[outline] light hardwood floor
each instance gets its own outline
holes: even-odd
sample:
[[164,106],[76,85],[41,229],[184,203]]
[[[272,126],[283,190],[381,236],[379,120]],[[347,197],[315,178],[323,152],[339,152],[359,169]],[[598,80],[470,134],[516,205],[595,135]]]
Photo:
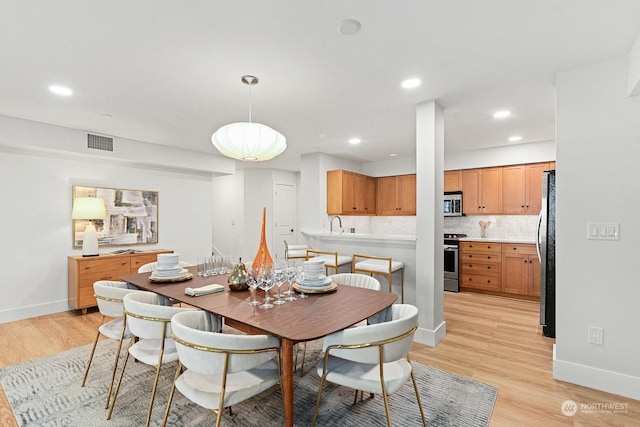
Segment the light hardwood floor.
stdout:
[[[552,348],[554,340],[542,336],[538,321],[538,307],[537,303],[487,295],[468,293],[451,293],[445,292],[445,319],[447,323],[447,335],[436,348],[415,344],[411,354],[412,360],[496,386],[499,390],[490,426],[640,426],[640,402],[614,395],[554,380],[552,376]],[[91,343],[101,319],[99,313],[93,311],[84,316],[72,311],[0,325],[0,368]],[[580,404],[596,404],[615,403],[626,404],[626,410],[621,413],[588,413],[580,409]],[[8,427],[17,426],[4,394],[0,391],[0,425]],[[572,417],[563,416],[560,405],[567,400],[573,400],[579,405],[578,413]]]

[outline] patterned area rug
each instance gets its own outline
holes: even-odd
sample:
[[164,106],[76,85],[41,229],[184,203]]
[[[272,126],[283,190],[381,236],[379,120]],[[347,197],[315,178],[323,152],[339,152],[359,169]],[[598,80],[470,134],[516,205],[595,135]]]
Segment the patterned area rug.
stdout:
[[[90,348],[85,346],[47,357],[0,369],[0,382],[20,426],[75,426],[84,425],[118,427],[144,425],[155,370],[141,363],[129,363],[112,420],[106,421],[107,412],[104,408],[115,347],[113,341],[100,341],[87,384],[84,388],[80,387]],[[428,426],[487,426],[490,420],[498,388],[413,362]],[[352,405],[354,393],[351,389],[328,384],[324,388],[318,426],[385,426],[386,422],[383,399],[379,396]],[[225,410],[222,426],[267,426],[284,424],[280,387],[274,387],[260,395],[233,407],[232,416]],[[295,401],[296,425],[307,426],[311,424],[319,380],[314,368],[320,357],[319,342],[308,346],[304,377],[296,376],[294,393]],[[390,396],[390,404],[393,426],[416,426],[422,424],[410,379],[400,390]],[[176,392],[167,426],[191,426],[214,425],[215,414],[192,403]],[[175,372],[175,363],[163,367],[153,412],[152,425],[161,425],[172,379]]]

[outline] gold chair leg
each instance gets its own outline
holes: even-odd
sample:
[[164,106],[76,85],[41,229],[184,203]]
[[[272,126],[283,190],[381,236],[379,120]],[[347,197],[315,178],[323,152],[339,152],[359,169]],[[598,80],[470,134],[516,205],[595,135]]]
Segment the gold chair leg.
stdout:
[[305,341],[303,344],[303,349],[301,365],[300,377],[303,377],[304,375],[304,367],[306,352],[306,347],[307,343]]
[[[100,331],[98,330],[90,355],[89,359],[81,386],[82,387],[84,387],[86,382],[91,365],[100,335]],[[104,315],[103,318],[104,320]]]
[[411,375],[411,376],[419,408],[423,425],[425,427],[427,427],[426,419],[425,418],[423,409],[420,396],[419,391],[412,368]]
[[113,369],[105,406],[105,410],[109,408],[110,400],[112,392],[116,374],[118,364],[124,336],[126,329],[126,316],[124,316],[123,321],[123,325],[120,337],[119,339],[117,351],[116,350],[114,365]]
[[162,427],[165,427],[167,422],[170,411],[170,409],[175,390],[175,383],[179,376],[180,376],[182,365],[180,361],[178,359],[178,363],[176,371],[170,392],[170,393],[163,421]]
[[157,389],[162,362],[164,351],[165,340],[164,338],[166,334],[166,323],[163,323],[160,354],[159,356],[154,383],[152,391],[151,400],[149,406],[146,424],[146,427],[149,427],[152,414],[153,406],[154,401]]
[[324,366],[323,375],[322,375],[319,387],[317,399],[313,417],[311,427],[315,427],[316,422],[319,409],[319,407],[321,400],[321,395],[326,376],[326,371],[327,367],[325,362]]
[[115,406],[120,387],[124,374],[127,364],[129,357],[129,348],[133,345],[135,337],[131,337],[129,345],[127,349],[127,354],[125,358],[120,376],[114,394],[114,398],[109,411],[107,418],[107,420],[110,420]]

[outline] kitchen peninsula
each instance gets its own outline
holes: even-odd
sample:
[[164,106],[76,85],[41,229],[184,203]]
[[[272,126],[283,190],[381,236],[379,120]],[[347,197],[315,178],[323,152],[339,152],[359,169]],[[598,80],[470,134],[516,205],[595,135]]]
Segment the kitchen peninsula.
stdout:
[[[332,251],[336,251],[342,256],[350,256],[354,253],[386,257],[392,257],[394,261],[400,261],[404,263],[404,303],[415,304],[416,286],[415,282],[416,274],[416,235],[391,235],[360,233],[333,233],[323,230],[302,229],[301,234],[310,248]],[[393,285],[394,293],[401,295],[400,283],[394,278]],[[382,288],[385,289],[386,283],[382,283]]]

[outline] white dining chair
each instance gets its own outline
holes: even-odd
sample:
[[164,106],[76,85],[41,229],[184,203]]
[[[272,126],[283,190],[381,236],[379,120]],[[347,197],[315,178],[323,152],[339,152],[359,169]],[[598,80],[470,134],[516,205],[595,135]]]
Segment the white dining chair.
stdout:
[[[157,367],[145,426],[149,426],[161,368],[163,364],[171,363],[178,359],[175,343],[171,337],[171,319],[175,314],[185,311],[191,311],[195,309],[187,308],[171,307],[168,299],[152,292],[142,291],[126,294],[123,301],[127,324],[132,334],[129,344],[127,356],[124,361],[109,413],[107,419],[111,419],[130,355],[136,360],[150,366]],[[221,322],[218,317],[214,317],[217,329],[221,329]]]
[[203,311],[190,311],[176,314],[171,321],[172,336],[175,342],[179,359],[162,426],[166,426],[174,393],[176,389],[188,399],[205,408],[217,412],[216,426],[220,425],[224,409],[257,395],[281,382],[280,352],[279,341],[276,337],[269,335],[242,335],[221,333],[217,332],[218,325],[211,321],[211,315]]
[[[136,291],[125,282],[104,280],[106,281],[96,281],[93,285],[95,297],[98,305],[98,309],[102,316],[102,321],[97,331],[96,336],[89,358],[81,387],[85,386],[98,342],[101,335],[118,342],[109,388],[105,405],[105,409],[108,408],[119,360],[123,340],[131,337],[130,331],[127,327],[124,314],[123,301],[124,296],[129,293]],[[113,319],[105,323],[108,318]]]
[[[374,277],[362,274],[352,273],[339,273],[327,277],[331,278],[333,283],[369,289],[378,291],[382,288],[380,282]],[[386,310],[373,316],[366,321],[363,321],[355,326],[361,326],[368,323],[377,323],[386,316]],[[306,341],[302,345],[302,358],[300,375],[304,376],[304,369],[306,353]],[[297,351],[296,353],[296,366],[297,364]]]
[[411,364],[408,357],[413,341],[413,337],[418,326],[418,308],[408,304],[396,304],[391,307],[391,321],[355,328],[348,328],[325,337],[323,343],[324,357],[317,367],[317,373],[321,377],[312,424],[316,424],[320,405],[323,386],[326,381],[355,389],[357,394],[353,404],[357,404],[358,391],[383,395],[387,424],[392,427],[388,396],[401,388],[411,376],[423,426],[427,425],[424,415],[419,392]]

